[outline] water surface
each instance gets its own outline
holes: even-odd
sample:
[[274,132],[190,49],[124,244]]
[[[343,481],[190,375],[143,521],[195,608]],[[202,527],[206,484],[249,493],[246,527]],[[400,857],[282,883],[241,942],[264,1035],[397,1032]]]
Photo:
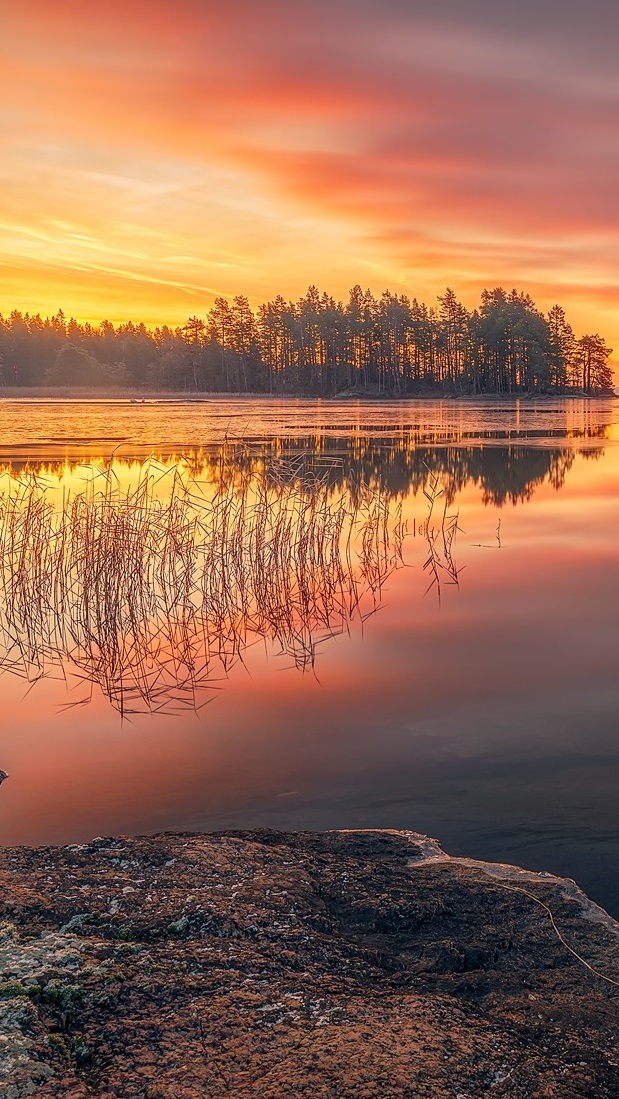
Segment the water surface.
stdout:
[[[278,828],[403,827],[431,833],[452,853],[508,861],[573,877],[609,910],[619,914],[619,742],[618,609],[619,401],[527,401],[509,405],[462,402],[365,403],[261,400],[182,404],[3,402],[0,406],[0,461],[19,477],[32,468],[56,496],[88,475],[94,464],[129,484],[150,454],[167,468],[180,458],[197,478],[211,478],[223,445],[235,471],[266,473],[284,458],[289,478],[309,472],[325,478],[332,498],[356,492],[361,482],[400,509],[408,528],[401,562],[381,585],[376,612],[352,621],[341,632],[319,636],[314,666],[305,672],[271,639],[248,645],[198,713],[143,713],[123,721],[98,685],[87,705],[65,708],[79,698],[80,684],[49,678],[29,685],[9,672],[0,677],[3,713],[0,765],[12,775],[0,792],[0,829],[4,844],[74,842],[104,834],[271,825]],[[428,491],[435,484],[435,528],[442,512],[458,526],[449,570],[439,538],[437,568],[428,563]]]

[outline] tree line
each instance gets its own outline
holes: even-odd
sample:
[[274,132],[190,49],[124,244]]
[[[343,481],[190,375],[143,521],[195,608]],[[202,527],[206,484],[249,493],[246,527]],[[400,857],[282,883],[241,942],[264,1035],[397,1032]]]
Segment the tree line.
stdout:
[[312,286],[300,300],[288,303],[281,295],[253,310],[247,297],[217,298],[206,317],[191,316],[184,326],[147,328],[143,323],[113,324],[106,319],[96,326],[67,318],[62,311],[50,318],[13,311],[7,318],[0,314],[0,386],[78,386],[127,387],[161,391],[333,395],[346,391],[379,395],[560,393],[569,391],[596,392],[610,389],[614,383],[609,361],[612,351],[598,333],[577,338],[561,305],[556,305],[545,315],[526,292],[484,289],[479,306],[470,312],[448,288],[432,308],[414,298],[385,291],[380,298],[356,285],[343,303]]

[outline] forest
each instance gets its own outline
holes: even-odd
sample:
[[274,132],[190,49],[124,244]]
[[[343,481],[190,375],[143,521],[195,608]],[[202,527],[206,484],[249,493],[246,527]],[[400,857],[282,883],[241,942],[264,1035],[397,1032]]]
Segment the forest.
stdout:
[[431,308],[414,298],[385,291],[379,298],[356,285],[343,303],[311,286],[298,302],[287,302],[281,295],[253,310],[246,296],[218,297],[206,317],[191,316],[184,326],[147,328],[143,323],[78,323],[60,311],[50,318],[16,311],[0,318],[0,387],[65,387],[86,386],[160,391],[289,394],[303,394],[327,397],[343,393],[398,396],[428,394],[455,395],[584,392],[585,394],[612,390],[611,350],[599,333],[577,337],[560,304],[543,314],[528,294],[499,288],[483,291],[479,307],[470,312],[449,288]]

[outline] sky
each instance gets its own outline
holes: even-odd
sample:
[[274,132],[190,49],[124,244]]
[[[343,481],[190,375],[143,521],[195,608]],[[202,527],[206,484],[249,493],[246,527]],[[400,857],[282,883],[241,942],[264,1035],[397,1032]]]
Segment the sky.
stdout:
[[430,301],[448,285],[472,308],[483,286],[526,289],[544,310],[561,301],[578,334],[600,331],[619,357],[619,66],[619,5],[601,0],[431,0],[225,0],[54,0],[2,0],[0,7],[0,313],[16,308],[46,314],[62,309],[77,319],[179,323],[208,311],[216,295],[246,294],[254,305],[279,293],[295,299],[312,283],[342,299],[356,282],[377,292],[386,288]]

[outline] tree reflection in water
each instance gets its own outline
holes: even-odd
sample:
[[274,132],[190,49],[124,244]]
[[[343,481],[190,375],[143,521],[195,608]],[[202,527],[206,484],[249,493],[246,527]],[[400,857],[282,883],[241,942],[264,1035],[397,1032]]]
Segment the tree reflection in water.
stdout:
[[[603,443],[608,435],[608,425],[591,425],[567,436],[565,430],[543,432],[538,440],[535,432],[489,431],[472,435],[437,431],[434,438],[426,429],[418,434],[413,429],[395,434],[385,431],[379,435],[368,434],[346,437],[326,434],[267,439],[253,442],[228,442],[223,449],[236,468],[245,471],[268,469],[269,462],[276,457],[294,458],[302,454],[305,468],[323,474],[334,490],[340,491],[345,486],[353,493],[358,482],[393,499],[424,492],[430,476],[440,475],[449,507],[470,482],[479,486],[485,504],[497,506],[529,500],[543,483],[549,483],[558,490],[562,486],[578,455],[593,460],[603,454]],[[196,468],[216,465],[222,448],[195,452]]]

